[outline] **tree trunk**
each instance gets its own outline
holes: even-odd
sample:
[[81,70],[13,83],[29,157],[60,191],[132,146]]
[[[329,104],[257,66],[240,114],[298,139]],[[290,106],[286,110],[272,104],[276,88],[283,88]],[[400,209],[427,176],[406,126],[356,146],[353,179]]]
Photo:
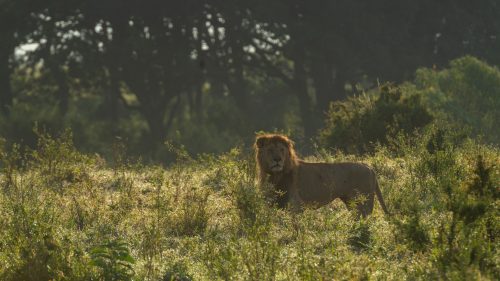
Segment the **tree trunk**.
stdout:
[[163,144],[171,130],[173,126],[173,122],[181,106],[181,97],[177,96],[174,102],[172,98],[173,103],[170,107],[168,112],[167,121],[165,118],[166,109],[153,106],[145,107],[141,106],[142,112],[145,118],[149,128],[149,142],[151,146],[150,150],[154,152],[154,148],[158,146]]
[[229,76],[228,86],[230,93],[234,98],[239,109],[246,113],[248,109],[248,96],[245,78],[244,77],[243,64],[244,54],[240,29],[241,22],[241,18],[232,15],[227,17],[226,29],[228,33],[228,37],[227,41],[230,45],[231,49],[231,57],[232,63],[229,64],[233,71]]
[[105,96],[105,102],[106,116],[110,121],[115,122],[118,120],[118,104],[120,100],[121,91],[120,88],[120,82],[117,68],[112,62],[108,70],[109,72],[109,88]]
[[232,96],[235,98],[236,104],[243,112],[247,112],[248,106],[248,97],[246,86],[246,82],[244,78],[242,60],[243,55],[240,51],[238,46],[233,46],[233,66],[234,72],[229,82],[228,87]]
[[325,115],[328,111],[330,102],[339,99],[335,94],[333,84],[333,76],[332,67],[330,63],[317,59],[312,62],[311,67],[315,91],[316,93],[317,108],[316,110],[319,116],[321,116],[324,120]]
[[340,70],[337,68],[335,72],[335,78],[333,88],[333,93],[334,101],[342,100],[346,98],[347,97],[345,89],[345,84],[348,79],[348,76],[345,71]]
[[62,116],[65,116],[68,110],[69,100],[69,89],[67,81],[67,78],[64,72],[61,68],[61,67],[52,62],[50,67],[51,71],[56,83],[57,87],[57,96],[59,104],[59,110]]
[[120,64],[122,57],[123,45],[127,36],[127,27],[128,23],[122,19],[114,19],[111,21],[112,33],[112,40],[110,43],[109,41],[110,49],[106,56],[106,62],[109,75],[109,88],[105,96],[105,102],[104,106],[106,110],[106,116],[110,121],[114,122],[118,120],[118,110],[121,99],[121,94],[120,83],[121,79],[120,72]]
[[163,111],[158,109],[148,108],[141,106],[142,112],[145,118],[149,128],[149,137],[148,142],[151,148],[147,150],[154,152],[155,148],[162,143],[165,139],[167,134],[166,129],[163,122]]
[[9,110],[13,103],[13,94],[10,82],[10,78],[12,73],[11,69],[9,65],[9,56],[7,51],[2,49],[3,53],[0,53],[0,105],[1,109],[0,110],[3,115],[6,116],[9,114]]
[[294,60],[294,69],[293,86],[297,95],[299,102],[300,109],[302,122],[303,124],[305,136],[307,139],[315,135],[316,130],[316,126],[314,123],[312,103],[311,99],[308,93],[307,80],[307,75],[305,67],[305,55],[304,50],[300,49],[301,50],[296,50]]

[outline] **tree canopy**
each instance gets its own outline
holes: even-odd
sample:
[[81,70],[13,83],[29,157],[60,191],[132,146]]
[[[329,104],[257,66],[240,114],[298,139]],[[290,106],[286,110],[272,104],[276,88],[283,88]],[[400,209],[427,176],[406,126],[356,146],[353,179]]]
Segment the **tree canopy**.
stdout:
[[[258,130],[291,129],[292,123],[304,139],[314,136],[320,127],[331,102],[340,100],[383,81],[403,81],[410,78],[418,67],[443,68],[451,60],[469,53],[497,66],[500,62],[500,5],[494,0],[469,1],[347,0],[199,1],[163,1],[111,0],[99,1],[1,0],[0,9],[0,100],[3,117],[12,127],[3,130],[3,135],[16,135],[15,116],[40,113],[43,108],[53,116],[47,126],[65,126],[68,121],[74,127],[102,126],[95,134],[130,138],[136,134],[145,151],[152,151],[166,140],[182,135],[186,138],[207,140],[203,130],[217,131],[216,142],[237,140],[232,136],[247,136]],[[29,139],[25,133],[19,132],[19,138]],[[35,109],[27,110],[28,101]],[[29,44],[34,51],[24,51]],[[44,120],[32,117],[31,121]]]

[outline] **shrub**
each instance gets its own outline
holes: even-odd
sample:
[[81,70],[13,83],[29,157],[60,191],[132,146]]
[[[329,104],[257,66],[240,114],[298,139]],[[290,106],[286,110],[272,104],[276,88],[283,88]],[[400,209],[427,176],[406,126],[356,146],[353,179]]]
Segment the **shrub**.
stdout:
[[134,273],[132,265],[136,262],[131,255],[127,243],[119,240],[113,240],[105,243],[94,248],[91,252],[92,260],[91,264],[100,269],[102,280],[111,280],[122,281],[131,280]]
[[176,263],[172,266],[165,272],[161,281],[191,281],[193,280],[191,275],[187,273],[187,266],[181,263]]
[[452,61],[449,68],[439,71],[424,68],[417,70],[416,74],[415,83],[416,88],[424,97],[424,105],[445,121],[449,123],[456,124],[469,127],[474,135],[483,135],[486,141],[492,142],[497,144],[500,143],[500,132],[497,128],[500,117],[500,76],[500,72],[498,68],[491,66],[484,62],[470,56],[466,56]]
[[430,123],[433,118],[421,102],[421,95],[412,93],[405,93],[402,88],[389,85],[385,85],[379,88],[377,92],[349,98],[345,101],[333,102],[327,115],[326,124],[325,128],[320,131],[319,142],[325,147],[338,149],[350,153],[362,153],[374,151],[374,143],[387,144],[389,139],[396,136],[399,132],[410,133],[416,129],[421,128]]

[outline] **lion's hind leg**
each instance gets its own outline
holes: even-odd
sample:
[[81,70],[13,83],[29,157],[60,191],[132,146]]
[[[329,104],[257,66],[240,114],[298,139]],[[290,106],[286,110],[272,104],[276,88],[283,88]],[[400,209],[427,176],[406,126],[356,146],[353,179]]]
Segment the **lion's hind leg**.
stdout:
[[351,210],[356,209],[359,217],[359,215],[365,217],[371,214],[373,210],[374,206],[374,194],[368,194],[370,195],[366,195],[358,196],[354,199],[350,199],[343,197],[340,198],[344,203],[350,211]]
[[358,213],[362,215],[363,217],[364,218],[371,214],[373,210],[374,204],[374,194],[370,194],[369,196],[362,201],[357,203],[356,210],[357,208]]

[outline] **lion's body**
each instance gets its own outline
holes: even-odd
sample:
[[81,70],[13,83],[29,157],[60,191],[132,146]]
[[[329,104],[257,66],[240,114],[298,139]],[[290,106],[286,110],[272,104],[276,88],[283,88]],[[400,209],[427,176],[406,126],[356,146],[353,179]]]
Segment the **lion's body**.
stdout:
[[[371,213],[373,209],[374,196],[378,190],[378,184],[375,173],[369,166],[359,163],[311,163],[300,161],[296,167],[296,180],[293,188],[296,188],[299,196],[303,203],[319,206],[325,205],[337,198],[341,199],[348,206],[352,200],[359,200],[354,203],[362,215],[367,215]],[[382,207],[386,209],[383,202],[379,197]]]
[[257,138],[256,145],[256,153],[257,167],[260,172],[260,178],[261,184],[270,183],[275,191],[279,191],[277,202],[279,206],[284,207],[289,202],[293,208],[308,206],[320,207],[329,203],[339,197],[349,208],[353,203],[363,217],[372,213],[375,196],[377,196],[383,209],[387,214],[387,209],[383,200],[378,184],[375,173],[372,168],[364,164],[347,162],[341,163],[316,163],[306,162],[297,158],[293,149],[293,144],[286,137],[279,135],[265,135]]

